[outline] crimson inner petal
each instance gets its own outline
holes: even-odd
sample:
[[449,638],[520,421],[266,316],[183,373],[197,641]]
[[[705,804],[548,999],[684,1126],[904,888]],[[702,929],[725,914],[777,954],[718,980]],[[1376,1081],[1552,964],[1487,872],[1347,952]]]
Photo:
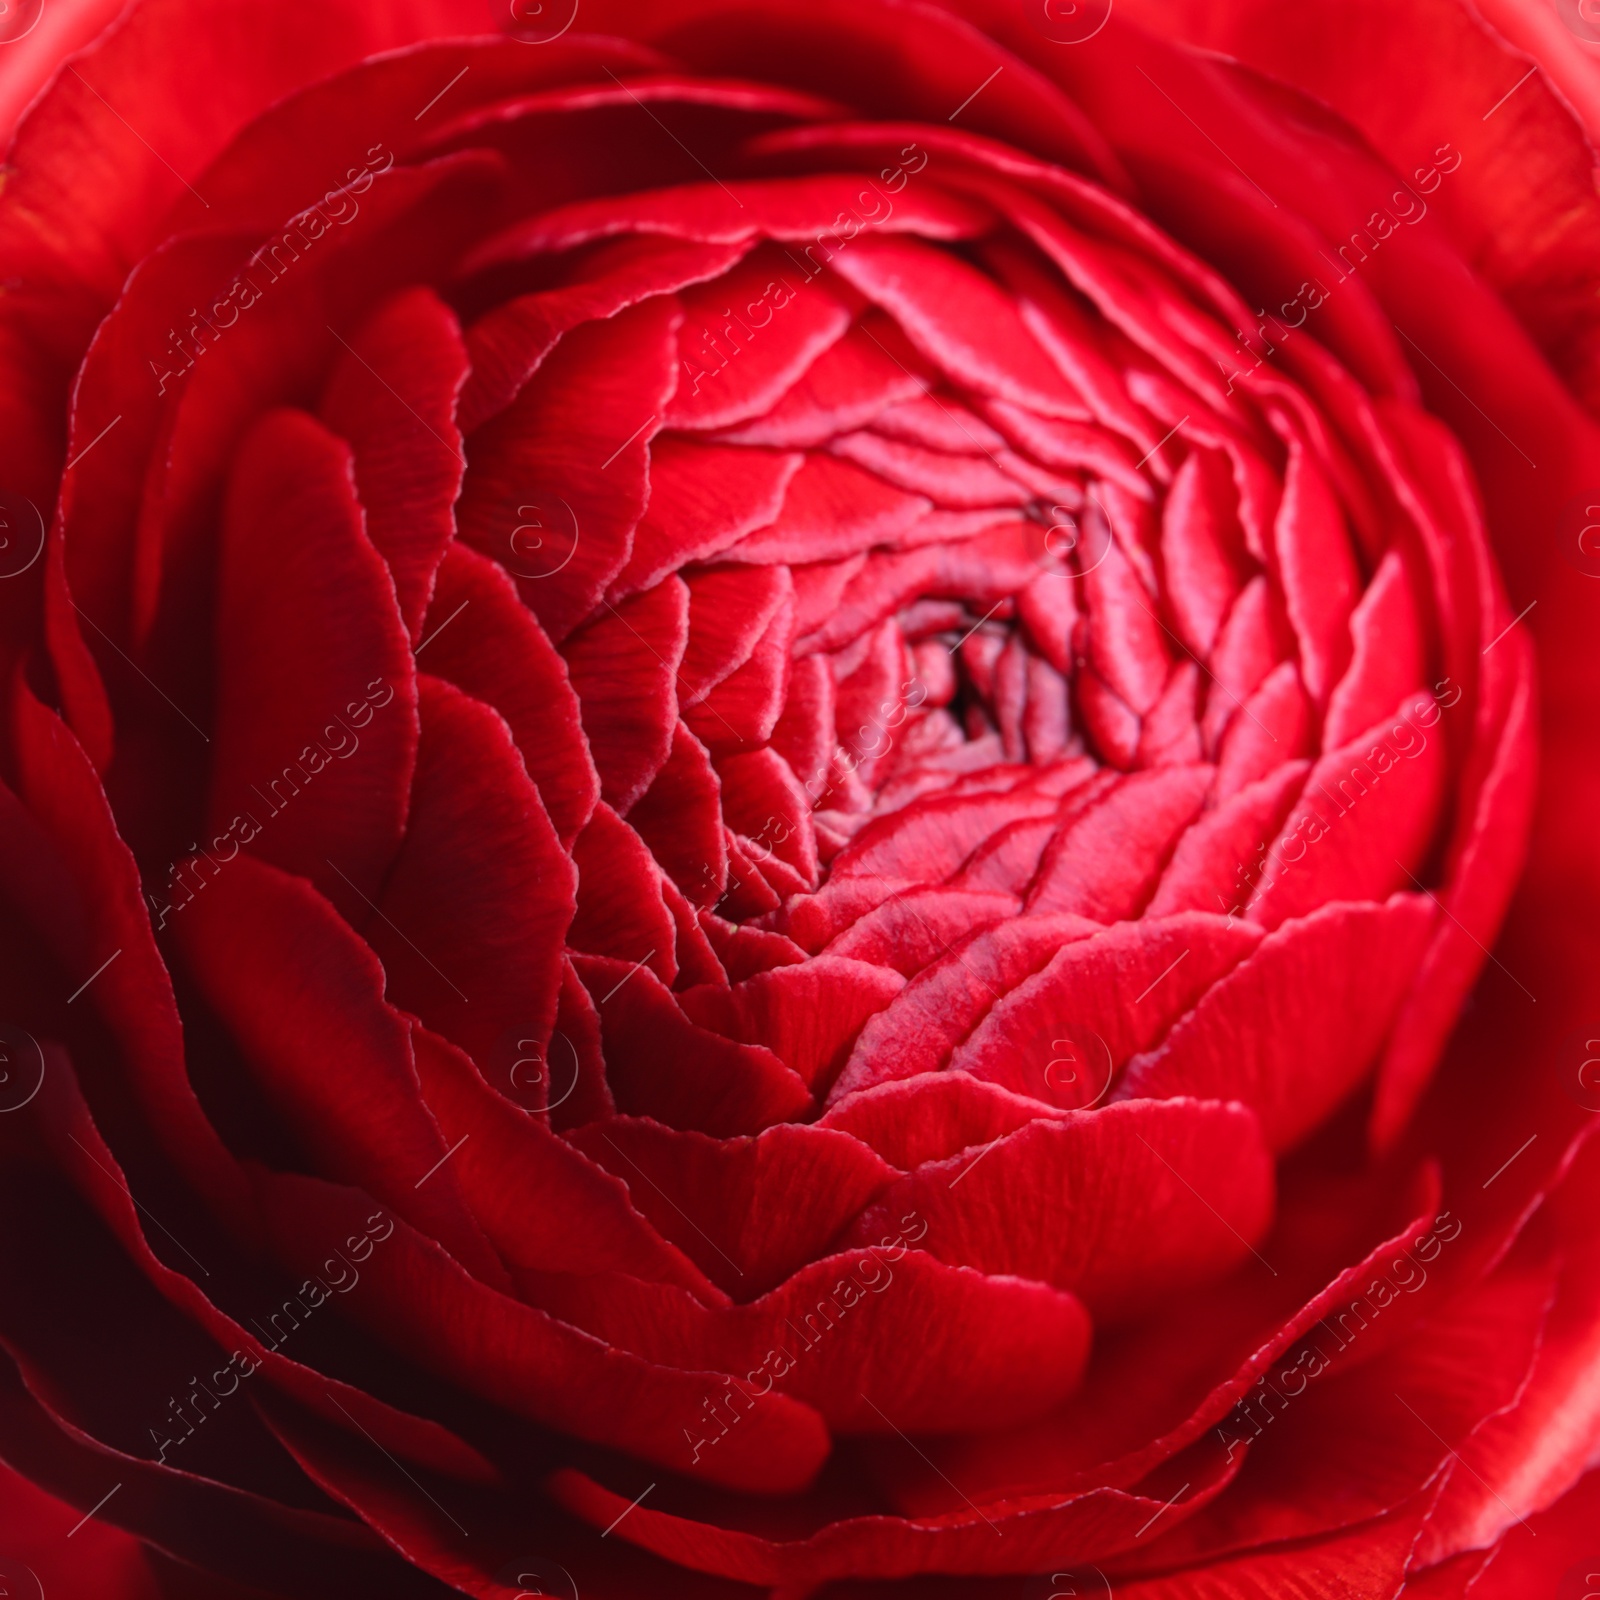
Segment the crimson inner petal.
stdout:
[[[1005,1076],[1035,1098],[1067,1108],[1111,1094],[1135,1052],[1151,1053],[1205,985],[1176,982],[1132,1024],[1084,985],[1095,963],[1044,968],[1067,934],[1142,918],[1186,932],[1177,955],[1213,983],[1249,956],[1259,935],[1345,898],[1371,905],[1378,927],[1399,927],[1383,902],[1420,882],[1445,805],[1446,746],[1413,767],[1404,750],[1378,798],[1347,819],[1337,795],[1344,774],[1425,715],[1430,661],[1425,566],[1386,461],[1353,448],[1293,383],[1233,384],[1242,349],[1182,274],[990,183],[1002,220],[926,179],[900,216],[849,231],[828,209],[857,181],[828,174],[641,195],[616,217],[585,201],[522,225],[478,252],[483,263],[539,262],[530,308],[667,248],[650,227],[690,242],[747,241],[693,283],[619,314],[648,338],[579,329],[602,362],[552,360],[507,411],[470,434],[464,503],[471,542],[511,573],[528,608],[554,626],[613,828],[630,828],[643,849],[583,849],[576,923],[607,1052],[637,1050],[644,1035],[605,1015],[612,961],[647,965],[665,986],[650,1003],[691,1031],[770,1050],[822,1102],[911,1073],[995,1059],[966,1041],[1019,982],[1045,983],[1027,1010],[1042,1059]],[[952,964],[985,967],[969,943],[1016,916],[1053,930],[1025,968],[1002,966],[930,1035],[920,991]],[[826,953],[804,990],[819,1019],[802,1042],[752,984]],[[1095,1097],[1047,1072],[1068,1034],[1099,1080]],[[770,1116],[779,1102],[770,1056],[746,1063]],[[618,896],[663,902],[621,931]],[[1302,835],[1313,817],[1333,839],[1308,853]],[[1379,625],[1405,646],[1386,656],[1374,638]]]
[[[770,247],[684,298],[677,397],[651,443],[650,504],[640,531],[673,525],[680,549],[706,557],[678,570],[713,603],[692,608],[681,645],[606,604],[565,648],[575,666],[613,633],[665,664],[676,649],[676,716],[712,756],[723,823],[779,905],[738,877],[713,908],[781,931],[795,896],[819,890],[837,872],[885,872],[884,836],[907,835],[891,864],[897,884],[948,882],[1006,832],[1016,846],[988,883],[1025,895],[1058,828],[1084,800],[1102,798],[1103,775],[1217,764],[1245,708],[1243,696],[1183,636],[1197,634],[1189,593],[1168,594],[1167,552],[1180,547],[1179,582],[1201,568],[1215,639],[1263,565],[1248,553],[1227,453],[1169,426],[1167,443],[1143,453],[1094,413],[998,283],[960,256],[904,245],[937,257],[948,301],[911,306],[906,328],[863,295],[829,266],[804,276],[805,260]],[[826,386],[834,430],[824,434],[813,407],[801,458],[777,479],[747,477],[737,455],[776,460],[759,419],[792,411]],[[1298,683],[1283,599],[1269,580],[1268,629],[1253,667],[1257,681],[1279,666]],[[589,727],[606,749],[614,715],[578,681]],[[1000,307],[1007,325],[978,366],[974,328]],[[1150,880],[1178,840],[1162,833],[1133,879]],[[672,707],[636,706],[663,751]],[[1168,493],[1165,452],[1185,451],[1186,492]],[[791,570],[796,602],[774,607],[771,575]],[[763,747],[779,756],[777,772],[758,775],[740,760]],[[642,726],[625,744],[654,772]],[[935,796],[972,798],[927,822]],[[782,356],[793,371],[774,401],[772,372]],[[724,437],[728,461],[694,457]],[[820,320],[823,307],[850,308],[844,324]],[[1017,838],[1015,824],[1032,823],[1034,851]],[[734,620],[750,619],[749,637],[726,636]],[[1086,420],[1063,425],[1054,414],[1069,408]],[[1103,326],[1101,341],[1127,359]]]
[[[431,134],[412,125],[361,207],[242,328],[158,377],[166,409],[97,435],[85,423],[142,361],[163,297],[196,298],[212,246],[196,236],[148,259],[91,354],[75,405],[70,579],[97,614],[126,567],[127,663],[153,690],[215,634],[207,836],[147,900],[173,990],[133,892],[104,903],[118,946],[89,1001],[123,1040],[147,1107],[182,1112],[212,1194],[238,1189],[283,1264],[373,1196],[400,1216],[351,1316],[419,1366],[539,1428],[601,1447],[574,1460],[619,1481],[639,1459],[734,1490],[803,1491],[843,1435],[987,1436],[990,1484],[1015,1487],[1041,1407],[1073,1451],[1096,1445],[1056,1409],[1082,1382],[1094,1324],[1145,1316],[1187,1341],[1191,1292],[1245,1264],[1279,1205],[1277,1159],[1328,1122],[1387,1048],[1377,1123],[1401,1125],[1510,887],[1532,695],[1454,441],[1393,391],[1372,399],[1303,331],[1268,364],[1221,280],[1092,183],[951,127],[832,127],[833,101],[666,72],[597,88],[565,79],[632,52],[578,43],[473,59]],[[19,792],[112,885],[132,879],[83,753],[113,760],[88,656],[57,685],[82,747],[26,692],[16,703]],[[896,1254],[899,1294],[793,1370],[728,1447],[682,1428],[711,1373],[741,1384],[825,1296],[875,1294],[880,1252]],[[201,181],[232,219],[271,161],[340,96],[273,111]],[[177,792],[198,763],[155,776],[120,666],[106,675],[118,740],[107,787],[131,841],[129,787]],[[1082,133],[1012,72],[989,95],[1015,125],[1070,153]],[[933,84],[922,18],[869,20],[869,59]],[[902,1511],[919,1509],[871,1449],[846,1444],[845,1473],[788,1530],[859,1476]],[[1263,1351],[1293,1320],[1246,1301],[1203,1331]],[[679,1484],[632,1513],[621,1538],[678,1538]],[[943,1562],[965,1563],[959,1514],[897,1530]],[[1083,1398],[1123,1413],[1112,1331]],[[1058,1500],[1062,1470],[1023,1544],[1101,1502]],[[695,1559],[750,1579],[745,1531]],[[1144,1414],[1134,1420],[1145,1465],[1179,1447]],[[1128,1540],[1184,1490],[1162,1505],[1124,1499]],[[368,74],[413,103],[409,62]],[[805,61],[833,35],[806,19]]]

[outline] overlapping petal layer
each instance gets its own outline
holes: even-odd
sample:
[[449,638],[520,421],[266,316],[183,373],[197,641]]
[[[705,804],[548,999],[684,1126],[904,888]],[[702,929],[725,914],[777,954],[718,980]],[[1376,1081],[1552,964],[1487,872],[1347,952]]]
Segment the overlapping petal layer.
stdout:
[[[72,1370],[96,1313],[36,1248],[8,1253],[0,1455],[74,1505],[95,1470],[130,1484],[111,1521],[226,1580],[288,1586],[333,1550],[309,1592],[517,1593],[501,1558],[527,1535],[587,1593],[830,1593],[921,1574],[1023,1575],[1097,1562],[1138,1595],[1254,1594],[1438,1569],[1569,1487],[1585,1458],[1537,1422],[1579,1393],[1596,1311],[1579,1218],[1594,1162],[1554,1138],[1487,1202],[1496,1141],[1448,1083],[1411,1119],[1513,893],[1533,803],[1533,645],[1505,597],[1469,451],[1435,419],[1361,277],[1271,348],[1241,292],[1133,205],[1131,171],[1195,245],[1226,224],[1298,262],[1326,194],[1270,224],[1250,176],[1198,157],[1225,205],[1202,227],[1127,110],[1137,73],[1244,106],[1282,162],[1270,91],[1115,25],[1095,56],[1049,55],[984,7],[667,4],[648,20],[597,0],[581,35],[460,41],[485,21],[465,0],[329,16],[316,60],[296,67],[280,22],[187,0],[145,0],[46,92],[24,126],[0,230],[26,291],[0,310],[26,382],[62,400],[61,489],[9,692],[1,866],[18,1037],[38,1044],[45,1086],[1,1131],[18,1235],[59,1202],[64,1238],[102,1262],[137,1358],[122,1409]],[[142,154],[105,117],[125,93],[155,94],[160,39],[192,11],[218,43],[224,89]],[[1527,415],[1559,417],[1563,482],[1600,454],[1535,357],[1506,335]],[[1352,194],[1376,164],[1343,130],[1298,110],[1291,131]],[[1269,1430],[1290,1404],[1335,1445],[1313,1466]],[[58,174],[105,146],[68,212]],[[1513,496],[1503,463],[1483,473],[1491,520]],[[1421,1424],[1376,1468],[1368,1442],[1410,1425]]]

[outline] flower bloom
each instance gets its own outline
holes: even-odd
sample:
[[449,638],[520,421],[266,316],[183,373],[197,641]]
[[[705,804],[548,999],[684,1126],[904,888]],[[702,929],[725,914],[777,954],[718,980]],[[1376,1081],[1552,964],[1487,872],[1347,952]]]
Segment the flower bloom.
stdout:
[[[1589,417],[1600,218],[1586,147],[1544,80],[1454,0],[1333,8],[1395,55],[1427,36],[1461,80],[1401,107],[1388,71],[1261,7],[856,4],[414,5],[252,9],[185,0],[19,14],[0,111],[19,118],[0,209],[5,714],[0,724],[7,956],[0,1111],[5,1459],[33,1533],[0,1521],[0,1576],[141,1598],[212,1580],[275,1595],[878,1593],[1211,1595],[1520,1592],[1581,1560],[1600,1309],[1585,1113],[1600,1106],[1583,986],[1595,938],[1572,914],[1594,883],[1585,815],[1600,445]],[[1527,175],[1513,222],[1486,166],[1509,147]]]

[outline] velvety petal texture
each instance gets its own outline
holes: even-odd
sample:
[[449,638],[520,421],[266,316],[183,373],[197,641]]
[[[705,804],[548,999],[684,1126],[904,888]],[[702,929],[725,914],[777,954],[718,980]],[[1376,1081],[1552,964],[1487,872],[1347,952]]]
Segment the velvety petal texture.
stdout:
[[1595,1053],[1596,513],[1600,202],[1577,112],[1599,123],[1582,8],[1561,2],[1561,49],[1534,0],[1007,4],[992,0],[573,0],[556,4],[31,0],[0,12],[0,634],[0,1593],[168,1600],[312,1595],[839,1600],[1561,1595],[1587,1550],[1600,1422]]

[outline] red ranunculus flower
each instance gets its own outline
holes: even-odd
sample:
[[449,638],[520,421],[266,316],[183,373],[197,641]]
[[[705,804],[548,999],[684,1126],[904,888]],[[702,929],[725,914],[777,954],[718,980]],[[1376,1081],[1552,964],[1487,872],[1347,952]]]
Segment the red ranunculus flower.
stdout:
[[[1596,589],[1600,568],[1600,206],[1589,147],[1551,82],[1587,112],[1581,14],[1547,78],[1461,0],[1090,0],[293,1],[35,0],[0,17],[0,115],[17,123],[0,200],[3,1076],[0,1080],[0,1578],[9,1594],[140,1596],[1216,1597],[1581,1595],[1593,1579],[1600,1343],[1595,1005]],[[1505,1],[1499,25],[1536,48],[1559,15]]]

